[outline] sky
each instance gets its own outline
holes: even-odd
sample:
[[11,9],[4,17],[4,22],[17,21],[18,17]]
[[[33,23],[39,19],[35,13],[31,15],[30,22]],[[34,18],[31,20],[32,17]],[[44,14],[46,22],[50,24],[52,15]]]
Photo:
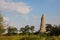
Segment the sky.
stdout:
[[3,15],[5,23],[9,25],[14,26],[19,29],[19,28],[23,27],[27,25],[31,25],[30,26],[34,25],[36,30],[38,30],[40,27],[41,17],[43,13],[45,16],[46,25],[47,24],[58,24],[59,26],[60,22],[60,0],[0,0],[0,13]]

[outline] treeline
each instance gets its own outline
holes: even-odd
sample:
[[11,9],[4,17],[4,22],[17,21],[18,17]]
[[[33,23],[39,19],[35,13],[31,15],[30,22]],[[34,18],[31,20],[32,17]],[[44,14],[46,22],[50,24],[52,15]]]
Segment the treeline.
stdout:
[[[19,31],[16,27],[15,27],[8,25],[7,29],[5,23],[4,25],[4,20],[2,15],[0,13],[0,35],[4,35],[3,34],[6,33],[5,35],[18,35],[16,34],[24,35],[30,35],[30,34],[34,35],[35,34],[36,35],[40,33],[40,31],[39,30],[35,32],[34,33],[35,26],[31,26],[27,25],[25,27],[21,27]],[[60,35],[60,25],[56,25],[52,26],[51,24],[46,24],[46,34],[49,35]],[[18,34],[18,32],[19,32],[19,33]]]
[[48,35],[57,35],[55,36],[60,35],[60,25],[56,25],[52,26],[51,24],[47,24],[46,27],[46,31]]
[[26,27],[21,27],[19,31],[16,27],[11,27],[10,25],[7,29],[7,35],[14,35],[18,34],[23,35],[29,35],[30,33],[33,34],[34,32],[34,26],[29,27],[29,25],[24,26]]

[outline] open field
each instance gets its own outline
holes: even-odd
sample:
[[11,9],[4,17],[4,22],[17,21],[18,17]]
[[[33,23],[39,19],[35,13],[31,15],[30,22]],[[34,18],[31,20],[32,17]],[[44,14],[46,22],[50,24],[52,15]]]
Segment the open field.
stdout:
[[17,35],[13,36],[0,36],[0,40],[60,40],[60,36],[43,36],[33,35],[27,36],[29,35],[22,35],[24,36],[20,35]]

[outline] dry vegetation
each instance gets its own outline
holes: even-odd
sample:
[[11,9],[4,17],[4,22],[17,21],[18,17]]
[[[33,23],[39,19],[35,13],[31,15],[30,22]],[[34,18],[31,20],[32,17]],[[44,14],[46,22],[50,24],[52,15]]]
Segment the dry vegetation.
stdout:
[[0,40],[60,40],[60,35],[58,36],[45,36],[33,35],[28,35],[30,36],[26,35],[16,35],[14,36],[0,36]]

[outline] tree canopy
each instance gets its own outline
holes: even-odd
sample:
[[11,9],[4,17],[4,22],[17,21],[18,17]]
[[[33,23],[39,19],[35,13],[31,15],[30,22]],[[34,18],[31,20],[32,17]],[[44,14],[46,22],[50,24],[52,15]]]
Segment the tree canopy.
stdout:
[[0,14],[0,35],[5,32],[4,24],[4,20],[2,14]]

